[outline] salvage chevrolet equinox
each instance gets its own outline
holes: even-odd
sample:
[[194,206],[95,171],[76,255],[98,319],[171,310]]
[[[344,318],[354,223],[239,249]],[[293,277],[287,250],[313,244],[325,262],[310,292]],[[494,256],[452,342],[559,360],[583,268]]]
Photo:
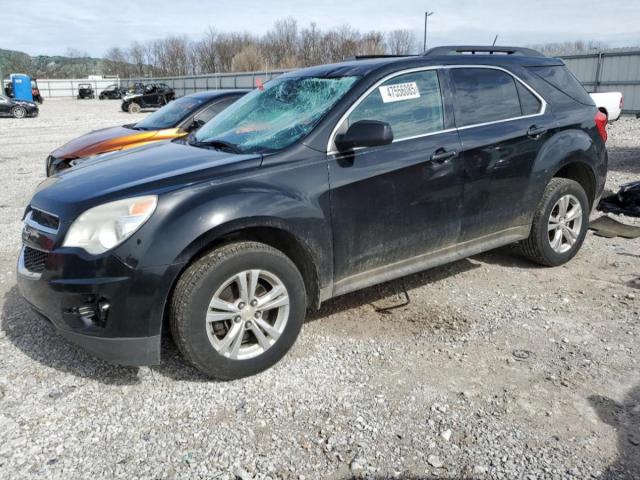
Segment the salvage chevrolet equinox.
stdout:
[[607,168],[605,117],[561,61],[528,49],[500,47],[437,47],[420,56],[359,59],[289,72],[249,93],[186,138],[152,144],[111,155],[107,162],[99,157],[43,181],[26,209],[18,267],[21,294],[63,335],[99,357],[124,365],[159,364],[162,332],[167,329],[185,358],[209,376],[228,380],[254,374],[277,363],[292,346],[301,329],[307,310],[330,298],[511,243],[518,243],[525,256],[546,267],[564,264],[578,252],[585,238],[590,211],[602,194]]

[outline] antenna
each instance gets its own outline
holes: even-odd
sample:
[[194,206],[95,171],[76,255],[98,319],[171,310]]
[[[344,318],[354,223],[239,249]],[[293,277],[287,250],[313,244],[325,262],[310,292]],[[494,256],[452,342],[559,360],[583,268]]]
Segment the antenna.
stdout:
[[496,43],[499,35],[497,33],[492,44],[492,46],[495,46]]

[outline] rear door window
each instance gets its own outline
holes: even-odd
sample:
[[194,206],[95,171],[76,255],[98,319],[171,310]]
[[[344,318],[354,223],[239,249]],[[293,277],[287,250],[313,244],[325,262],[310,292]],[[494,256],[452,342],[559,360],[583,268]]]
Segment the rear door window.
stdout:
[[442,100],[437,70],[428,70],[400,75],[386,81],[372,91],[353,111],[347,119],[347,125],[343,125],[344,131],[350,125],[361,120],[375,120],[387,122],[391,125],[396,140],[436,132],[444,128],[444,118]]
[[454,68],[450,70],[455,89],[455,119],[458,127],[466,126],[514,118],[522,116],[522,112],[515,80],[511,75],[499,70],[483,68]]

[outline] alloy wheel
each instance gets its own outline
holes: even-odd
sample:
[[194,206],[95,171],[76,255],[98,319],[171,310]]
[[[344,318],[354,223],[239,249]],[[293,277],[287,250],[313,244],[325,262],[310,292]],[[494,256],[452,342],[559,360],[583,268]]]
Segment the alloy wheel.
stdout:
[[262,354],[274,345],[285,329],[289,316],[290,299],[286,287],[278,277],[269,271],[256,269],[243,271],[227,279],[211,298],[205,320],[207,333],[210,343],[219,354],[234,360],[243,360],[253,358]]
[[15,107],[12,112],[14,117],[17,118],[24,118],[26,115],[26,110],[22,107]]
[[583,212],[579,201],[574,195],[566,194],[559,198],[552,209],[549,217],[548,226],[548,237],[551,248],[557,253],[563,254],[569,251],[577,241],[581,233],[583,218]]

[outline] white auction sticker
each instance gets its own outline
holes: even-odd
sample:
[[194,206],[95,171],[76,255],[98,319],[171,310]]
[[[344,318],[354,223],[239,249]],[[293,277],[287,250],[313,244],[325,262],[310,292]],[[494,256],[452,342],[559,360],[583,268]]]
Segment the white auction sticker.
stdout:
[[382,86],[378,88],[384,103],[387,103],[417,98],[420,98],[420,93],[418,88],[416,82],[408,82],[404,83]]

